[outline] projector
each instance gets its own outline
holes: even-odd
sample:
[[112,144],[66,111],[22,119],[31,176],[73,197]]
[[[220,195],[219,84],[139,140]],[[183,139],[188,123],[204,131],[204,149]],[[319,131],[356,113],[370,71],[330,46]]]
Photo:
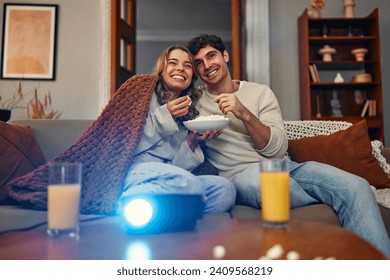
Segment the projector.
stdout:
[[201,195],[185,194],[139,194],[127,196],[122,198],[118,210],[121,217],[122,224],[125,230],[129,234],[157,234],[166,232],[185,231],[189,231],[195,228],[197,220],[203,217],[204,202]]

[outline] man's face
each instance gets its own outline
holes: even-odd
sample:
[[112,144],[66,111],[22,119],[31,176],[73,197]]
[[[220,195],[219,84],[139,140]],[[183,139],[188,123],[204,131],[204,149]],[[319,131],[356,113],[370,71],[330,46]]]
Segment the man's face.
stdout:
[[194,56],[194,63],[196,71],[201,79],[208,85],[220,83],[227,74],[229,72],[227,63],[229,60],[229,56],[226,50],[222,56],[220,51],[210,46],[207,46],[201,49],[200,49],[198,53]]

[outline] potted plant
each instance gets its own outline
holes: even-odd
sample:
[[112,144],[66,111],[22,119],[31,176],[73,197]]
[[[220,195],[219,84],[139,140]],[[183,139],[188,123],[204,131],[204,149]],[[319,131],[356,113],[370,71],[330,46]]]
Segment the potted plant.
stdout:
[[26,107],[20,105],[21,101],[23,101],[23,100],[25,96],[23,93],[22,88],[22,83],[23,82],[19,81],[15,91],[10,98],[6,99],[1,94],[0,97],[0,121],[2,121],[6,122],[10,119],[11,113],[13,109],[24,108]]

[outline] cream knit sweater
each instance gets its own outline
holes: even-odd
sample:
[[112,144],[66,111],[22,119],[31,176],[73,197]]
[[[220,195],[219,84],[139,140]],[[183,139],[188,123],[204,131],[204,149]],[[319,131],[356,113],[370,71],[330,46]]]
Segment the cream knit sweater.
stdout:
[[[218,138],[206,141],[207,152],[207,159],[220,171],[220,175],[231,179],[238,173],[244,170],[251,164],[259,161],[265,158],[284,157],[288,147],[287,135],[284,126],[281,111],[277,100],[273,92],[268,86],[244,81],[240,81],[240,85],[239,90],[234,93],[243,105],[251,111],[264,124],[271,128],[271,137],[267,146],[263,150],[258,150],[255,146],[242,121],[236,118],[231,112],[226,115],[231,121],[229,125]],[[197,108],[202,116],[206,116],[212,114],[222,114],[217,105],[213,100],[216,96],[209,93],[205,86],[201,87],[202,92],[202,96],[198,103]]]

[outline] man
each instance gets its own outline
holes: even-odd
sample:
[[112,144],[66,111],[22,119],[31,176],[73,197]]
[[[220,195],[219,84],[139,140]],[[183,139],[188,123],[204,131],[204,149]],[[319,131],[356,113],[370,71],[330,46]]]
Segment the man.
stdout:
[[[206,141],[207,155],[210,162],[220,170],[220,175],[231,179],[235,186],[237,192],[236,203],[259,208],[261,201],[258,176],[258,162],[265,159],[274,158],[283,158],[288,147],[288,142],[278,101],[271,89],[264,85],[243,81],[232,80],[228,69],[229,55],[221,39],[214,35],[201,35],[190,40],[187,46],[194,56],[195,70],[205,84],[201,87],[202,95],[197,107],[201,115],[224,114],[231,120],[229,127],[216,139]],[[362,178],[328,165],[315,162],[298,163],[290,161],[290,202],[292,208],[318,203],[324,203],[329,205],[335,210],[343,227],[354,232],[371,243],[390,258],[390,242],[383,223],[375,197],[367,181]]]

